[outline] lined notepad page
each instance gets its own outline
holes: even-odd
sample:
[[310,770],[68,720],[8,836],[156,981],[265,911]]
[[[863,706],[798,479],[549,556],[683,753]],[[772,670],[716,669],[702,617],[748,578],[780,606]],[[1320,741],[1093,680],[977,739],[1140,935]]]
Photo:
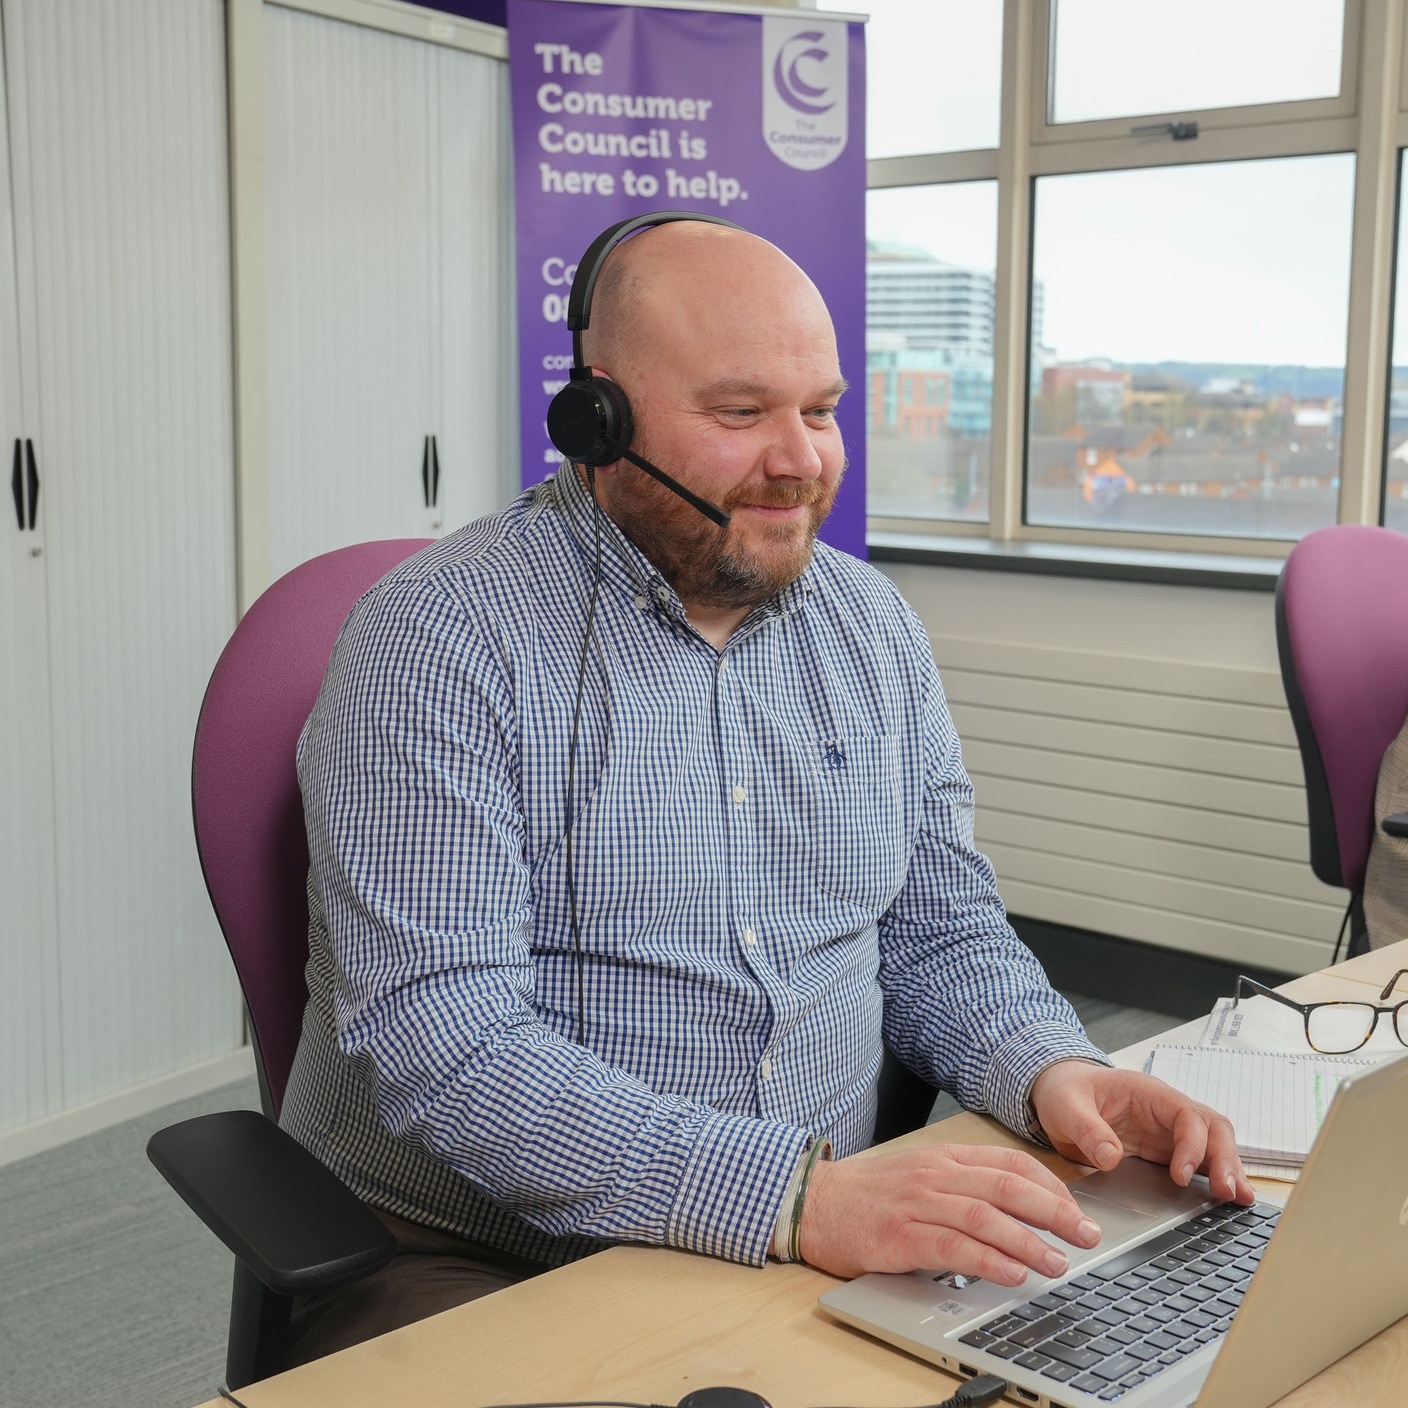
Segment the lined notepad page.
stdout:
[[1308,1056],[1242,1050],[1194,1047],[1160,1047],[1151,1052],[1147,1071],[1226,1116],[1235,1128],[1239,1152],[1244,1158],[1278,1164],[1300,1165],[1307,1156],[1340,1081],[1374,1063],[1376,1058]]

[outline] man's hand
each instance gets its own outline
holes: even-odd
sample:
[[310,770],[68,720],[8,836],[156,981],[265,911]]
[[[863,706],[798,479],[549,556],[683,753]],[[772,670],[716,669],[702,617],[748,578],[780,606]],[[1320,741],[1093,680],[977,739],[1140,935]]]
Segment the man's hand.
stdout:
[[816,1165],[807,1191],[800,1232],[800,1249],[807,1263],[847,1278],[868,1271],[904,1272],[923,1267],[948,1269],[1007,1285],[1021,1284],[1030,1268],[1051,1277],[1067,1270],[1067,1255],[1038,1236],[1033,1228],[1048,1230],[1075,1246],[1094,1247],[1101,1231],[1080,1209],[1061,1180],[1024,1151],[989,1146],[941,1145]]
[[1215,1196],[1247,1205],[1255,1196],[1242,1167],[1229,1120],[1148,1074],[1105,1067],[1081,1060],[1064,1060],[1044,1070],[1034,1082],[1030,1096],[1036,1116],[1055,1149],[1069,1159],[1108,1171],[1129,1154],[1169,1166],[1173,1181],[1186,1187],[1196,1171],[1206,1173]]

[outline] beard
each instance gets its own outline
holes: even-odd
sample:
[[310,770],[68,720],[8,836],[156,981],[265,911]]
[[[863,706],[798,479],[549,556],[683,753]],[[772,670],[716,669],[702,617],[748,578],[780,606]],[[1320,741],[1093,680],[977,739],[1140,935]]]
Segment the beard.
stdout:
[[712,608],[735,609],[760,605],[799,577],[811,560],[818,529],[831,510],[843,476],[829,486],[820,481],[762,481],[739,486],[722,499],[719,506],[731,514],[742,504],[781,508],[803,506],[808,510],[801,520],[775,523],[757,522],[740,529],[738,518],[723,530],[654,479],[632,468],[626,480],[614,485],[607,504],[611,517],[677,592],[682,601]]

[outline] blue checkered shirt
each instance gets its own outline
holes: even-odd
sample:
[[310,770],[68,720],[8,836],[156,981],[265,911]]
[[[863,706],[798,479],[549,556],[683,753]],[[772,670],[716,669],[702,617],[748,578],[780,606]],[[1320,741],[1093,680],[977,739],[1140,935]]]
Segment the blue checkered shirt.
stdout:
[[678,597],[642,554],[603,517],[600,594],[581,703],[574,809],[575,887],[585,965],[585,1036],[577,1043],[577,984],[564,853],[567,764],[593,558],[593,506],[575,473],[568,470],[406,561],[360,601],[344,627],[298,753],[311,854],[309,1004],[282,1122],[372,1206],[536,1260],[557,1264],[616,1240],[666,1244],[755,1264],[764,1261],[789,1178],[813,1136],[829,1135],[841,1157],[870,1143],[883,1036],[910,1067],[1016,1130],[1029,1134],[1028,1090],[1040,1070],[1064,1056],[1102,1059],[1006,920],[989,864],[973,847],[971,790],[923,628],[889,582],[864,563],[819,545],[804,576],[752,613],[718,652],[690,627]]

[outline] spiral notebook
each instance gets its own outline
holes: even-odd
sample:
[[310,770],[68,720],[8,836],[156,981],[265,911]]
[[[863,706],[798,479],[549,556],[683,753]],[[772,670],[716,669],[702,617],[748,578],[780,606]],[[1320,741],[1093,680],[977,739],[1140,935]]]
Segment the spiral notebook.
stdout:
[[1268,1176],[1290,1178],[1305,1160],[1341,1080],[1382,1060],[1380,1056],[1326,1056],[1312,1053],[1295,1054],[1209,1047],[1157,1047],[1150,1055],[1145,1070],[1226,1116],[1233,1123],[1242,1159],[1274,1167]]

